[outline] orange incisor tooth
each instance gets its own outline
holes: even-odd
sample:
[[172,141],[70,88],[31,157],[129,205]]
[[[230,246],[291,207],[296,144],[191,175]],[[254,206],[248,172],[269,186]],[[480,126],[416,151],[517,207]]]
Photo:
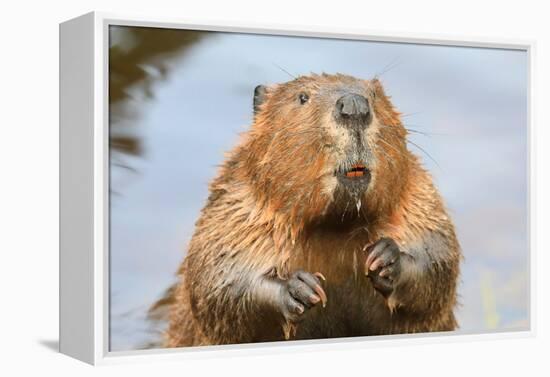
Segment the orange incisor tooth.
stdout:
[[350,171],[346,173],[346,176],[350,178],[358,177],[362,177],[364,175],[363,171]]

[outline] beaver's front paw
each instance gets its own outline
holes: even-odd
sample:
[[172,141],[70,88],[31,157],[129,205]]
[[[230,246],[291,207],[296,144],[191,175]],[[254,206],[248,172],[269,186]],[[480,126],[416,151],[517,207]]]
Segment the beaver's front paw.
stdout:
[[367,250],[368,255],[365,264],[365,273],[370,279],[375,289],[387,299],[394,290],[395,286],[398,281],[401,274],[401,253],[397,244],[392,238],[382,238],[374,244],[370,246]]
[[298,323],[303,317],[306,311],[319,303],[324,307],[327,301],[327,297],[321,285],[320,279],[324,280],[323,274],[318,273],[312,274],[304,271],[298,270],[291,275],[287,280],[283,281],[281,288],[281,306],[280,310],[286,321],[292,323]]

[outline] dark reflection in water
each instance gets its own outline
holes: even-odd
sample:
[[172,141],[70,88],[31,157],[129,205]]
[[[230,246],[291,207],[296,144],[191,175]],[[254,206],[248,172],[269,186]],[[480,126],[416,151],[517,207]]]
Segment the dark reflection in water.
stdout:
[[[174,59],[182,56],[190,48],[210,33],[195,31],[185,31],[174,29],[112,26],[110,30],[109,69],[109,108],[110,130],[110,146],[112,151],[135,156],[143,154],[143,144],[139,137],[132,133],[136,130],[121,130],[122,126],[128,124],[130,119],[135,119],[137,109],[135,101],[136,97],[141,95],[151,99],[154,95],[152,87],[154,83],[167,78],[170,69],[169,65]],[[130,167],[115,162],[116,167]]]
[[112,196],[110,225],[111,291],[111,350],[126,350],[155,346],[164,324],[147,321],[147,310],[174,281],[175,272],[184,255],[199,212],[207,196],[207,186],[227,151],[233,147],[240,133],[247,129],[252,119],[252,95],[255,85],[288,81],[290,76],[313,72],[344,73],[368,79],[398,59],[400,64],[382,75],[382,80],[395,105],[406,115],[403,119],[407,127],[419,131],[410,135],[409,149],[421,157],[439,188],[453,217],[465,257],[459,290],[461,305],[457,310],[461,331],[475,332],[525,328],[528,324],[528,269],[526,164],[527,148],[527,55],[521,51],[302,38],[131,27],[118,27],[111,29],[110,54],[111,190],[118,196]]

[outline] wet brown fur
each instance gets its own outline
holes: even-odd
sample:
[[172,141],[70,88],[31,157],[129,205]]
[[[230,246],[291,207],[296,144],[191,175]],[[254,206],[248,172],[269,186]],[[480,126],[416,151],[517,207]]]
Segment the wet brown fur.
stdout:
[[[179,270],[180,281],[171,295],[170,321],[165,344],[169,347],[285,340],[285,325],[277,315],[255,300],[254,290],[262,278],[284,279],[297,268],[312,272],[320,271],[327,279],[323,286],[329,299],[326,308],[317,305],[297,327],[291,339],[301,339],[454,330],[457,325],[453,312],[456,302],[456,286],[459,269],[460,252],[453,225],[429,174],[407,148],[406,130],[378,80],[359,80],[349,76],[324,74],[304,77],[271,87],[251,127],[234,150],[229,153],[217,176],[210,184],[210,195],[197,223],[186,257]],[[362,194],[360,207],[339,191],[334,179],[334,168],[341,153],[334,141],[339,127],[327,127],[329,100],[316,102],[326,88],[343,86],[361,89],[372,104],[375,116],[367,142],[372,152],[372,180],[366,192]],[[365,249],[382,237],[392,237],[404,252],[413,256],[418,265],[387,299],[374,290],[370,281],[364,274]],[[300,108],[296,103],[296,94],[305,90],[311,95],[312,105]]]

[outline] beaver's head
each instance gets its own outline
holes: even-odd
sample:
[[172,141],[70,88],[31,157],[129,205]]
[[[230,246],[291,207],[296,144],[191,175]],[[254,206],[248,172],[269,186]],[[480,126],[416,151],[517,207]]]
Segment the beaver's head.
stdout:
[[245,168],[257,198],[265,203],[271,210],[289,214],[291,220],[306,222],[329,218],[346,220],[357,219],[366,219],[370,216],[379,216],[381,212],[389,214],[392,207],[396,205],[407,178],[411,156],[406,147],[406,131],[400,122],[399,115],[390,102],[378,80],[364,80],[341,74],[331,75],[324,74],[300,77],[287,83],[257,87],[254,96],[255,121],[244,147],[246,155]]

